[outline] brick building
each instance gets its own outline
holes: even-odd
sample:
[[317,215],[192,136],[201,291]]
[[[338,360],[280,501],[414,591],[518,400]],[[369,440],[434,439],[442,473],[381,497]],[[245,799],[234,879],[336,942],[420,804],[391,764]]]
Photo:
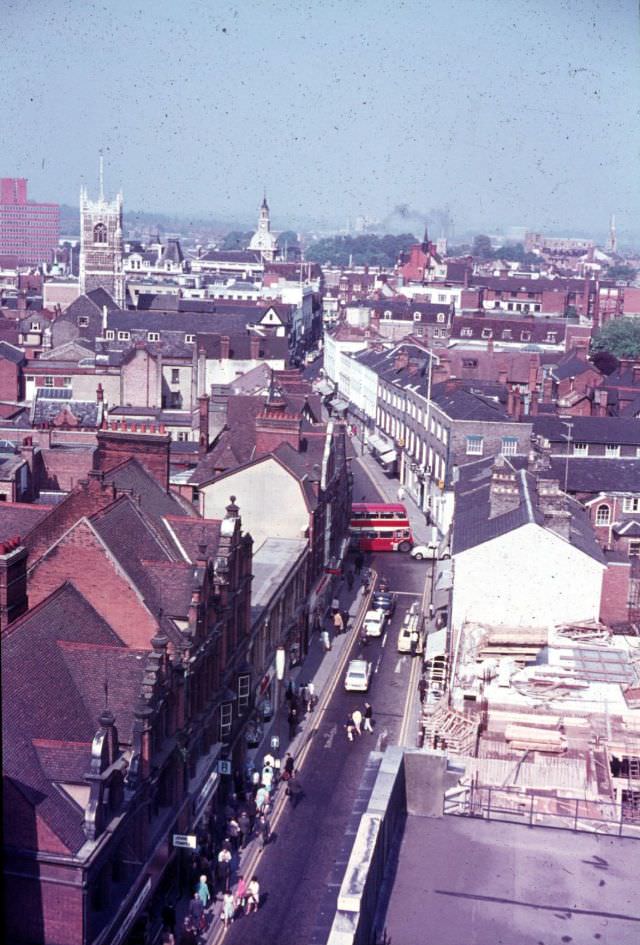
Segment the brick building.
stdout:
[[205,520],[168,492],[161,451],[169,446],[152,434],[123,430],[106,432],[99,446],[94,474],[47,514],[6,506],[12,526],[23,526],[24,542],[5,540],[0,549],[0,624],[2,652],[4,749],[3,768],[6,932],[15,943],[129,943],[156,936],[167,893],[177,882],[181,852],[172,848],[171,834],[196,832],[207,819],[220,780],[215,767],[221,754],[241,766],[245,742],[238,736],[250,710],[253,687],[247,653],[250,630],[251,540],[243,531],[238,508],[232,500],[220,518]]
[[59,239],[59,205],[52,203],[39,203],[27,199],[27,179],[0,178],[0,255],[14,256],[17,265],[38,265],[51,262]]

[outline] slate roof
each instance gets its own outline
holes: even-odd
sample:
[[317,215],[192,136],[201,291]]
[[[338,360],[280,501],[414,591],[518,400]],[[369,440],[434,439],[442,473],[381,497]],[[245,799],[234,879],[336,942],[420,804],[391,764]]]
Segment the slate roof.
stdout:
[[105,482],[113,483],[119,491],[130,491],[134,496],[144,514],[149,516],[157,527],[161,529],[161,521],[164,516],[180,515],[187,517],[198,518],[197,513],[191,504],[181,500],[175,493],[165,491],[157,480],[140,463],[137,459],[131,458],[110,470],[104,476]]
[[595,366],[584,358],[578,356],[575,349],[571,349],[552,369],[551,372],[553,377],[558,381],[572,377],[576,377],[583,373],[590,371],[601,374]]
[[567,444],[568,431],[566,423],[570,423],[572,427],[571,434],[572,442],[619,445],[640,445],[640,421],[634,418],[620,417],[589,417],[571,416],[564,420],[556,416],[537,416],[533,422],[533,432],[554,444],[559,443]]
[[500,403],[483,393],[460,386],[456,386],[449,381],[445,381],[432,386],[432,400],[446,415],[455,420],[477,420],[493,422],[516,422],[507,413]]
[[44,425],[51,426],[69,426],[95,429],[101,425],[102,421],[103,404],[95,401],[85,401],[75,400],[68,397],[53,397],[50,393],[70,393],[72,389],[48,388],[39,388],[32,406],[31,419],[32,424],[36,426]]
[[215,262],[220,262],[253,263],[260,264],[262,261],[261,253],[243,250],[233,251],[227,251],[209,250],[198,258],[201,260]]
[[[456,493],[452,543],[452,554],[458,554],[515,530],[530,522],[544,528],[544,516],[537,504],[537,489],[535,477],[522,468],[518,469],[505,458],[506,467],[516,470],[520,496],[520,505],[515,509],[490,518],[490,496],[491,471],[495,460],[491,457],[460,467]],[[571,515],[570,543],[584,553],[603,564],[604,556],[596,540],[588,515],[578,501],[566,497],[566,506]]]
[[17,503],[1,502],[0,507],[0,543],[16,535],[23,537],[43,519],[51,511],[49,506],[38,505],[23,503]]
[[[553,344],[558,345],[564,342],[566,330],[566,322],[542,317],[533,317],[517,319],[510,316],[492,317],[477,315],[456,315],[451,324],[451,339],[466,341],[479,340],[486,342],[491,339],[495,342],[507,344],[512,343],[535,345]],[[548,332],[555,333],[556,341],[547,341]],[[504,337],[504,332],[511,330],[511,337]],[[490,336],[483,336],[483,332],[491,332]]]
[[18,347],[11,344],[6,341],[0,341],[0,358],[16,364],[20,364],[26,361],[24,351]]
[[576,493],[590,493],[596,495],[602,492],[611,493],[631,493],[640,494],[640,458],[623,459],[580,457],[570,457],[568,462],[561,458],[552,459],[551,464],[554,475],[563,485],[566,479],[568,491]]
[[[77,852],[86,840],[82,830],[82,813],[78,805],[56,788],[53,781],[82,783],[82,775],[89,767],[91,742],[98,728],[98,717],[105,705],[104,681],[108,684],[109,706],[116,717],[116,726],[129,738],[132,726],[132,709],[140,690],[144,665],[140,653],[125,647],[115,634],[71,583],[67,583],[12,625],[2,637],[2,691],[11,697],[3,699],[3,773],[34,807],[37,813],[71,852]],[[65,743],[51,751],[50,743]]]
[[289,343],[287,337],[279,337],[270,333],[261,334],[245,331],[241,332],[227,333],[198,333],[196,340],[196,347],[199,353],[203,349],[208,359],[221,359],[221,339],[225,334],[229,339],[229,358],[239,360],[249,360],[251,356],[251,338],[259,338],[258,358],[287,360],[289,355]]

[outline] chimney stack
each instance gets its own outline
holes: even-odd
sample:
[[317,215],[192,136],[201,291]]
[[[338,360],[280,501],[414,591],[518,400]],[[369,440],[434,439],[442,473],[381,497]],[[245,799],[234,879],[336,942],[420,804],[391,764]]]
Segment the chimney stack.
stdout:
[[0,544],[0,632],[4,631],[8,625],[28,609],[27,584],[27,550],[21,543],[20,536],[16,536]]
[[538,362],[536,357],[532,356],[529,362],[528,391],[531,396],[537,390]]
[[250,335],[250,359],[254,361],[259,359],[260,355],[260,336],[254,333]]
[[490,520],[518,508],[520,504],[520,494],[516,472],[509,466],[502,455],[498,455],[494,462],[491,473],[490,496]]
[[207,453],[209,446],[209,415],[210,399],[208,395],[202,395],[198,398],[199,410],[199,455],[202,456]]
[[230,340],[229,336],[221,336],[220,341],[220,360],[225,360],[229,359],[230,351]]
[[565,493],[560,490],[559,481],[555,479],[540,478],[537,483],[538,497],[538,507],[544,517],[544,526],[568,540],[571,532],[571,513],[568,506],[569,500]]

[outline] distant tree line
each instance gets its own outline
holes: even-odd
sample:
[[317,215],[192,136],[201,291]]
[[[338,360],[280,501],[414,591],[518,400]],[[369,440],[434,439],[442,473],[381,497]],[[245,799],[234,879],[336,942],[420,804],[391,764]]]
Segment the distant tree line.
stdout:
[[616,318],[608,321],[604,325],[592,339],[591,348],[593,353],[606,352],[618,358],[625,357],[640,357],[640,319],[624,318]]
[[322,239],[311,244],[306,251],[305,258],[323,265],[328,264],[338,266],[362,266],[366,265],[390,268],[396,264],[400,255],[418,242],[414,234],[406,233],[399,235],[383,235],[365,234],[357,236],[335,236]]

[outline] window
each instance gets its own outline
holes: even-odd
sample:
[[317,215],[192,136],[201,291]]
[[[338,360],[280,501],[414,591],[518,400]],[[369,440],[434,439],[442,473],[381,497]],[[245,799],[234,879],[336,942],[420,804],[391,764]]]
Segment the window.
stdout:
[[383,314],[384,319],[387,320],[391,320],[392,316],[392,312],[389,310],[385,310]]
[[518,442],[516,437],[502,437],[502,444],[501,453],[506,456],[512,456],[517,454],[517,450]]
[[523,341],[529,341],[531,337],[531,333],[528,331],[522,331],[520,337],[522,342]]
[[[40,329],[40,323],[37,321],[32,321],[30,325],[30,330],[33,331],[39,331]],[[88,318],[86,323],[87,325],[88,323]],[[80,323],[80,318],[79,320],[79,325]]]
[[607,504],[602,504],[597,507],[596,514],[596,525],[608,525],[610,522],[610,508]]
[[629,542],[629,556],[634,556],[632,557],[640,556],[640,540],[633,540]]
[[158,332],[148,332],[147,335],[147,340],[150,342],[156,342],[160,340],[160,336]]
[[620,455],[620,446],[612,444],[605,444],[605,457],[610,458],[618,458]]
[[546,342],[551,343],[555,343],[556,341],[556,332],[547,332],[546,338]]
[[238,711],[243,712],[248,708],[250,695],[250,674],[243,674],[238,676]]
[[421,312],[417,311],[413,311],[413,320],[416,321],[421,321]]
[[53,387],[54,385],[54,380],[52,376],[45,376],[44,379],[44,385],[47,387]]
[[438,297],[438,302],[446,302],[447,300],[447,298],[445,294],[439,294]]
[[511,340],[512,336],[512,330],[510,329],[504,329],[502,332],[502,339],[505,340]]
[[106,335],[106,340],[113,340],[115,337],[115,332],[112,330],[106,330],[105,336]]
[[188,442],[189,440],[189,435],[188,433],[183,431],[179,431],[177,434],[177,441],[180,442]]
[[220,735],[221,741],[229,737],[231,733],[232,728],[233,710],[232,703],[228,702],[222,704],[220,708]]
[[79,327],[88,327],[89,325],[89,317],[87,316],[79,316],[78,319],[78,323],[77,321]]
[[171,368],[171,384],[180,384],[180,372],[179,368]]
[[445,320],[445,313],[441,312],[437,313],[437,321],[440,322],[444,322]]
[[467,455],[483,455],[483,437],[478,435],[466,436],[466,451]]
[[106,226],[102,223],[98,223],[94,228],[93,232],[94,242],[95,243],[107,244],[107,230]]
[[126,341],[130,340],[130,333],[127,331],[118,331],[118,336],[117,336],[119,341]]
[[493,333],[491,328],[483,328],[481,333],[481,337],[484,339],[489,339],[491,338]]
[[195,341],[195,335],[191,334],[186,334],[185,337],[185,343],[190,344],[194,343]]
[[67,387],[71,387],[72,381],[71,376],[63,376],[61,380],[62,380],[62,385]]
[[473,329],[470,327],[463,327],[460,333],[461,337],[472,337],[473,335]]
[[463,358],[463,367],[468,368],[475,368],[478,366],[478,362],[476,358]]
[[588,444],[581,442],[574,442],[573,447],[573,455],[580,456],[588,456]]
[[636,512],[640,511],[640,497],[636,496],[632,497],[625,497],[623,500],[623,512]]

